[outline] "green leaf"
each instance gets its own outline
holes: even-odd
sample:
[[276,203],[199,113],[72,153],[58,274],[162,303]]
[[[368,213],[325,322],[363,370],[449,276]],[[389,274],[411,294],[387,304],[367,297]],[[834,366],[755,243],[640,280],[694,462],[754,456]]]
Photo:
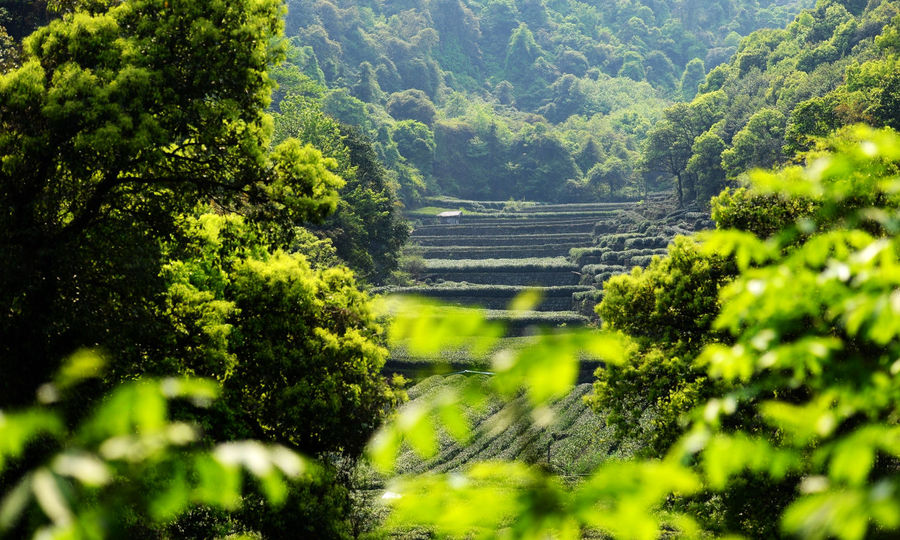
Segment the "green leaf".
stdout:
[[60,390],[65,390],[86,379],[95,378],[101,376],[105,367],[106,363],[105,359],[97,352],[92,350],[83,349],[68,357],[58,372],[55,378],[56,384]]
[[535,310],[542,300],[543,296],[541,289],[533,288],[518,294],[511,302],[508,310],[524,312]]

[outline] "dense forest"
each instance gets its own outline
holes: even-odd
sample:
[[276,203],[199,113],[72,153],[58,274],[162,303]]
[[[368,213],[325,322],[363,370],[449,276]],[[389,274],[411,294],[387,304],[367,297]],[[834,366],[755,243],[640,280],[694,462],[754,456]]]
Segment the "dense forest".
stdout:
[[900,532],[900,272],[900,2],[872,0],[765,1],[623,0],[604,2],[557,0],[2,0],[0,18],[0,538],[794,538],[890,538]]
[[305,81],[301,74],[328,88],[323,97],[323,109],[341,121],[361,127],[375,142],[381,158],[393,174],[403,201],[415,205],[424,193],[493,200],[515,199],[577,201],[634,197],[645,189],[644,177],[639,174],[643,141],[667,104],[693,98],[707,71],[727,61],[736,52],[742,37],[761,27],[783,27],[803,7],[811,7],[811,1],[761,2],[624,1],[605,3],[492,0],[480,1],[342,2],[291,0],[285,30],[292,46],[286,71],[278,74],[284,93]]

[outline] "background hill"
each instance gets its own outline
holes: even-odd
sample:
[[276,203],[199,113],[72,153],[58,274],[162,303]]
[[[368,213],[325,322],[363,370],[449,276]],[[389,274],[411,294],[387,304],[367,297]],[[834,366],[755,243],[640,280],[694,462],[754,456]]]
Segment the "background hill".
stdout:
[[290,0],[286,32],[292,45],[290,64],[279,70],[280,95],[308,91],[310,79],[327,89],[322,96],[325,111],[344,122],[360,126],[374,141],[404,202],[416,204],[426,192],[477,199],[504,200],[509,198],[562,201],[633,198],[646,188],[638,173],[644,139],[667,105],[694,97],[707,72],[737,53],[742,37],[760,28],[782,28],[813,1],[616,1],[595,5],[589,2],[528,0],[442,0],[364,1]]

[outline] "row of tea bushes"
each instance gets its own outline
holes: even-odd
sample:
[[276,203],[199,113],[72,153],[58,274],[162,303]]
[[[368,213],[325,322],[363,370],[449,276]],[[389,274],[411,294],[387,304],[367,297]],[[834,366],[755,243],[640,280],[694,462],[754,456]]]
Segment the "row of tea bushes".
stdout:
[[554,257],[567,256],[572,249],[585,244],[581,242],[573,242],[569,243],[556,243],[531,245],[473,246],[437,246],[417,247],[406,250],[408,254],[421,256],[427,259],[435,259],[451,260],[458,259],[476,259],[489,260],[493,258],[536,257]]
[[560,234],[522,234],[518,235],[500,234],[456,236],[442,235],[416,235],[415,240],[417,245],[422,247],[443,246],[481,246],[485,247],[496,246],[527,246],[551,244],[567,244],[578,243],[582,245],[589,245],[592,241],[591,233],[562,233]]
[[580,276],[580,285],[591,285],[595,287],[599,287],[612,276],[628,272],[630,268],[623,265],[593,264],[581,267]]
[[617,250],[605,247],[594,247],[592,248],[576,248],[571,250],[569,257],[575,264],[583,267],[600,264],[607,265],[615,265],[628,267],[637,266],[646,266],[636,262],[635,258],[644,256],[665,255],[667,251],[666,247],[653,249],[629,249]]
[[[597,210],[586,212],[537,212],[513,214],[505,213],[490,213],[470,214],[463,212],[461,219],[463,223],[484,224],[495,224],[510,223],[514,224],[537,223],[572,220],[577,219],[598,221],[615,217],[617,211],[609,210]],[[411,212],[408,217],[420,221],[422,226],[432,224],[436,218],[430,214]]]
[[[447,472],[457,470],[468,463],[497,459],[514,459],[536,464],[542,463],[563,474],[576,475],[589,472],[606,459],[628,457],[634,449],[627,444],[616,443],[610,427],[598,428],[597,417],[583,399],[591,390],[591,384],[579,384],[571,393],[551,406],[551,422],[542,428],[523,418],[519,421],[513,420],[506,429],[496,430],[499,418],[519,418],[528,408],[524,395],[507,404],[491,403],[479,410],[471,409],[466,411],[469,421],[476,426],[470,440],[464,445],[457,444],[451,437],[441,437],[439,453],[432,459],[424,461],[407,449],[402,453],[397,464],[400,473]],[[411,394],[411,407],[419,399],[426,399],[450,386],[473,382],[470,378],[459,374],[421,382],[423,389]],[[488,385],[488,375],[471,375],[480,381]],[[556,440],[554,434],[567,434],[566,439]],[[547,464],[548,445],[550,449],[550,460]]]
[[620,265],[628,267],[639,266],[645,266],[636,260],[637,258],[658,255],[664,255],[668,252],[666,248],[658,249],[636,249],[617,251],[606,250],[601,256],[599,261],[603,264],[614,265]]
[[[376,289],[375,293],[388,294],[403,294],[430,298],[453,304],[479,306],[492,310],[504,310],[515,297],[529,289],[529,286],[499,285],[475,285],[467,283],[450,283],[446,282],[433,286],[393,287]],[[541,288],[542,298],[537,308],[538,311],[567,311],[572,310],[573,293],[589,290],[591,287],[577,286],[553,286]]]
[[576,312],[592,319],[596,319],[595,307],[602,301],[603,297],[602,281],[601,281],[589,290],[576,293],[573,296],[573,308]]
[[453,236],[462,237],[468,235],[519,235],[542,234],[561,234],[590,233],[594,231],[595,220],[589,219],[587,220],[559,221],[544,223],[538,222],[533,224],[526,222],[520,224],[514,223],[499,225],[466,224],[454,225],[428,225],[415,228],[415,234],[423,236]]
[[436,260],[426,261],[425,266],[427,270],[454,272],[452,271],[475,270],[520,271],[524,272],[546,270],[577,271],[578,267],[563,257],[549,257],[547,258],[480,259]]
[[549,269],[524,271],[520,270],[501,270],[487,269],[482,271],[466,270],[458,270],[426,271],[424,275],[426,280],[438,285],[448,282],[463,282],[471,284],[506,285],[537,287],[543,287],[567,285],[578,285],[580,280],[580,274],[575,270],[562,271]]

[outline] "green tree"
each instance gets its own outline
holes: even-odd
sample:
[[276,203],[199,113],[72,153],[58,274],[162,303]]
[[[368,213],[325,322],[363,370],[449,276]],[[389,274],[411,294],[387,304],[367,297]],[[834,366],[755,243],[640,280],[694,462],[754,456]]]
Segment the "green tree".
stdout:
[[604,284],[604,299],[597,307],[597,313],[609,329],[623,332],[633,338],[638,345],[627,363],[598,369],[592,404],[596,409],[609,412],[608,420],[623,438],[635,438],[641,442],[641,452],[649,456],[662,456],[680,434],[680,418],[719,389],[694,362],[702,347],[721,338],[712,329],[712,324],[719,312],[718,290],[737,274],[734,263],[725,258],[706,255],[695,241],[679,236],[670,247],[666,257],[657,258],[645,269],[635,268],[632,273],[614,277]]
[[691,156],[691,148],[694,141],[686,139],[683,135],[671,122],[665,120],[656,124],[648,133],[643,156],[643,165],[645,169],[660,171],[676,179],[676,193],[678,198],[679,206],[683,206],[686,199],[685,193],[686,189],[685,183],[690,181],[686,173],[687,164]]
[[589,184],[596,189],[601,186],[606,186],[610,195],[614,196],[625,186],[633,181],[632,174],[632,170],[628,163],[618,157],[610,157],[602,163],[598,163],[591,168],[585,176]]
[[353,88],[353,96],[365,102],[376,102],[381,100],[383,93],[378,83],[377,76],[374,68],[370,62],[363,62],[359,67],[359,80]]
[[686,66],[680,80],[680,86],[681,96],[683,100],[688,101],[694,98],[698,91],[699,86],[706,80],[706,69],[703,61],[698,58],[693,58]]
[[157,238],[172,233],[174,216],[192,209],[198,200],[213,200],[222,207],[244,208],[257,219],[274,213],[286,220],[320,219],[335,208],[340,180],[332,174],[321,175],[322,157],[290,139],[270,151],[271,119],[264,113],[273,86],[265,70],[281,58],[280,47],[270,45],[281,30],[282,5],[275,0],[216,3],[167,3],[162,0],[133,0],[93,12],[79,11],[38,30],[24,42],[22,67],[2,75],[0,87],[0,154],[5,165],[0,173],[0,195],[8,209],[0,217],[0,302],[12,308],[0,323],[2,336],[18,336],[16,340],[4,339],[0,356],[3,374],[0,390],[4,403],[26,403],[28,389],[49,377],[59,358],[84,344],[105,346],[119,358],[140,353],[136,344],[156,339],[149,300],[159,293]]
[[398,120],[414,120],[429,126],[433,125],[437,114],[434,105],[428,97],[423,91],[416,89],[411,89],[392,94],[385,105],[389,114]]
[[425,124],[411,120],[406,120],[397,123],[394,127],[393,139],[397,144],[401,154],[421,171],[428,173],[433,169],[435,147],[434,134]]
[[689,104],[679,103],[671,106],[664,110],[664,120],[660,121],[648,132],[643,156],[644,168],[661,171],[676,179],[676,189],[680,206],[696,197],[695,176],[686,170],[692,154],[692,149],[697,138],[711,128],[721,113],[725,100],[725,92],[713,92],[699,96]]
[[281,112],[275,116],[276,140],[293,137],[319,148],[327,156],[337,161],[336,172],[346,181],[340,190],[340,199],[336,211],[313,230],[332,240],[340,257],[365,280],[377,283],[395,270],[400,247],[406,240],[408,232],[396,208],[396,197],[389,186],[385,169],[378,161],[371,144],[359,130],[345,126],[324,113],[317,102],[297,96],[289,96],[280,105]]
[[732,142],[732,146],[722,153],[723,165],[729,176],[733,177],[752,168],[761,168],[772,167],[783,161],[783,150],[786,121],[784,115],[779,111],[772,109],[763,109],[754,114],[743,129],[736,134]]
[[379,373],[388,353],[377,345],[380,328],[376,325],[368,297],[358,289],[350,272],[342,267],[311,268],[304,254],[270,250],[262,237],[239,216],[204,214],[182,220],[183,238],[169,248],[169,263],[161,270],[168,283],[165,314],[174,329],[168,365],[156,369],[162,372],[188,373],[221,380],[225,391],[221,406],[222,423],[211,427],[216,438],[247,437],[277,441],[313,456],[329,450],[356,456],[394,398]]
[[722,154],[726,147],[721,138],[711,130],[696,138],[692,147],[692,155],[687,164],[686,171],[696,177],[698,200],[706,205],[711,197],[720,193],[725,186],[726,175],[722,165]]
[[528,79],[533,73],[533,67],[535,62],[542,54],[532,32],[524,21],[511,35],[506,50],[505,71],[506,79],[516,85],[529,83]]

